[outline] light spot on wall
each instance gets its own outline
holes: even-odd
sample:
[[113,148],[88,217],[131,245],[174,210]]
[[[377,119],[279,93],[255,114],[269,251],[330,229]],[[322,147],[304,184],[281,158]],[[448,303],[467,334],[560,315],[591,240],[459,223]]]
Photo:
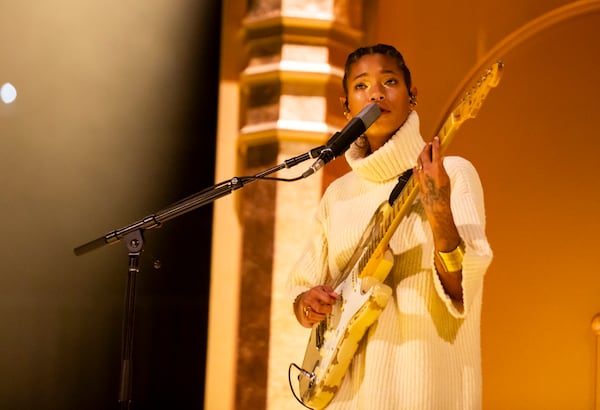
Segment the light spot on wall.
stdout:
[[11,83],[7,82],[8,83],[4,83],[0,89],[0,98],[4,104],[10,104],[15,101],[15,100],[17,96],[17,91],[16,89]]

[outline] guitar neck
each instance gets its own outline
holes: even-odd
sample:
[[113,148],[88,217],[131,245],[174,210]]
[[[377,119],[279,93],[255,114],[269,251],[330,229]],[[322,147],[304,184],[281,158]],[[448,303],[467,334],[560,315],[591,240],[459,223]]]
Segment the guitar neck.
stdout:
[[[360,266],[360,277],[372,276],[383,282],[387,274],[376,269],[379,263],[387,249],[390,241],[398,226],[403,218],[408,212],[419,192],[419,185],[415,176],[412,173],[392,206],[380,208],[381,216],[379,217],[381,221],[379,228],[376,232],[380,232],[380,238],[372,238],[370,248],[368,253],[369,257],[364,259],[363,266]],[[460,122],[455,121],[452,114],[445,122],[437,134],[440,139],[440,148],[441,152],[445,151],[460,125]]]
[[[408,212],[419,192],[419,184],[412,173],[392,206],[384,206],[377,209],[381,214],[374,217],[382,221],[375,232],[377,237],[373,238],[368,250],[360,263],[360,277],[371,276],[383,281],[388,273],[376,269],[383,258],[392,236],[402,219]],[[500,80],[503,68],[503,64],[500,60],[486,72],[472,89],[465,94],[462,100],[446,119],[436,134],[440,140],[440,152],[443,154],[453,139],[459,127],[469,118],[475,118],[484,100],[491,88],[496,87]]]

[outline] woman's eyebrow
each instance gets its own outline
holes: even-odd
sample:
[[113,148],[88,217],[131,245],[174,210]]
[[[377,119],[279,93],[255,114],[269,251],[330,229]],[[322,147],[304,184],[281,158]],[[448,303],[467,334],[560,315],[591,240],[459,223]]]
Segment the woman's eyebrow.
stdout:
[[[383,74],[398,74],[400,73],[395,70],[391,69],[383,69],[378,73]],[[363,77],[367,76],[369,74],[366,72],[362,72],[364,73],[361,73],[352,78],[352,81],[355,81],[360,78]]]

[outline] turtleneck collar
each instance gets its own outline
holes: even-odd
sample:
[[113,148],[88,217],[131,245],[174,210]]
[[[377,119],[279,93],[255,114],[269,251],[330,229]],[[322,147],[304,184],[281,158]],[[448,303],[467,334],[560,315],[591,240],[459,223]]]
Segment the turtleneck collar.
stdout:
[[370,155],[366,155],[365,149],[358,146],[355,141],[345,153],[345,157],[352,170],[361,177],[373,182],[385,182],[391,179],[395,179],[399,174],[415,165],[418,156],[424,147],[425,143],[420,133],[419,122],[419,118],[416,111],[412,111],[405,122],[391,138],[382,146]]

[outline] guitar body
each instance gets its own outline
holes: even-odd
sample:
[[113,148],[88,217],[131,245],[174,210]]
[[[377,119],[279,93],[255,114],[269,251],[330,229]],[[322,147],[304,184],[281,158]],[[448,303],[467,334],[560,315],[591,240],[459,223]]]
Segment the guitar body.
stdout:
[[373,245],[382,233],[381,226],[391,208],[385,201],[378,209],[372,218],[347,266],[348,271],[343,271],[340,277],[344,278],[335,288],[338,298],[326,320],[315,325],[312,330],[302,367],[307,373],[302,373],[299,377],[301,400],[313,409],[323,409],[335,395],[364,335],[370,326],[375,322],[386,305],[393,291],[378,278],[385,278],[393,266],[393,255],[388,248],[369,266],[375,267],[372,275],[361,276],[364,270],[363,266],[370,258],[375,259],[373,255]]
[[[371,325],[375,322],[386,305],[392,293],[392,289],[373,277],[360,278],[357,274],[352,274],[343,281],[335,290],[339,296],[332,312],[327,319],[313,327],[303,362],[303,368],[311,374],[302,373],[299,377],[300,389],[300,397],[306,405],[314,409],[324,409],[333,398],[340,386],[344,376],[357,350],[361,340]],[[383,269],[389,270],[392,266],[392,255],[388,250]]]
[[[399,177],[399,193],[394,189],[389,202],[382,203],[373,216],[346,268],[340,275],[340,280],[332,285],[339,296],[331,313],[327,318],[313,327],[299,377],[300,399],[304,405],[316,410],[324,409],[334,397],[338,390],[362,339],[369,329],[377,320],[392,294],[392,289],[383,283],[393,265],[393,256],[387,245],[403,217],[407,214],[418,193],[418,183],[410,171]],[[475,87],[467,93],[460,104],[454,109],[437,134],[440,138],[442,153],[452,139],[456,131],[463,122],[470,118],[474,118],[488,92],[499,83],[503,66],[502,62],[498,62],[484,74]]]

